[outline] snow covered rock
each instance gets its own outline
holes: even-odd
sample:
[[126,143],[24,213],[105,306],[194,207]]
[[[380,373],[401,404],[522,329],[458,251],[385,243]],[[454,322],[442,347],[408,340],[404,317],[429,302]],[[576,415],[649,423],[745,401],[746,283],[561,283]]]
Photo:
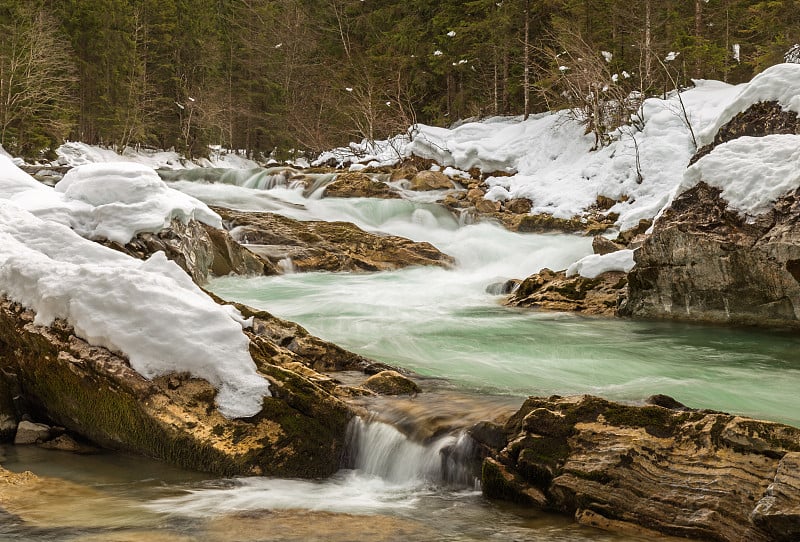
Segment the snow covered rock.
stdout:
[[[629,297],[621,312],[629,316],[800,328],[800,233],[796,226],[800,216],[800,135],[795,134],[799,125],[793,108],[800,108],[800,103],[775,85],[768,71],[757,76],[734,103],[755,105],[739,113],[729,107],[722,117],[735,119],[720,123],[719,143],[687,169],[671,203],[656,221],[651,235],[636,253],[636,267],[629,276]],[[759,97],[779,99],[777,103],[788,108],[788,113],[777,111],[775,103],[759,101]],[[786,65],[771,71],[781,81],[786,82]],[[792,66],[793,73],[800,79],[800,66]],[[777,134],[764,133],[776,129]]]
[[[77,336],[74,328],[59,318],[47,326],[35,325],[36,313],[0,297],[0,350],[8,354],[0,357],[0,383],[12,374],[24,392],[20,399],[27,409],[103,447],[141,454],[187,468],[224,475],[267,475],[313,477],[330,475],[338,469],[351,409],[318,384],[282,366],[297,363],[309,366],[315,360],[293,353],[257,331],[278,324],[251,316],[254,327],[248,331],[251,354],[259,374],[269,382],[274,394],[259,400],[259,409],[254,416],[238,419],[226,418],[214,404],[218,394],[212,385],[185,372],[168,373],[149,379],[132,369],[127,359],[105,348],[92,345]],[[197,346],[207,349],[219,336],[209,335]],[[165,340],[169,340],[170,329],[166,329]],[[179,339],[174,328],[172,339]]]
[[652,404],[640,406],[625,405],[590,396],[529,398],[503,427],[504,436],[491,449],[482,469],[482,489],[485,495],[570,514],[583,524],[649,539],[658,538],[658,533],[703,540],[792,541],[800,536],[800,485],[796,471],[800,462],[800,430],[780,424],[678,407],[673,410]]

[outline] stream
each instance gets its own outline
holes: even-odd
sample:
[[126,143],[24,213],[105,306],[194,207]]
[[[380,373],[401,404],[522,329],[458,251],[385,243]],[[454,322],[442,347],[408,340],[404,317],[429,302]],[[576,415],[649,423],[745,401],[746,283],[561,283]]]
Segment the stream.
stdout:
[[467,423],[510,413],[529,395],[590,393],[617,400],[640,402],[652,394],[667,394],[691,407],[713,409],[800,425],[800,338],[790,334],[706,326],[599,319],[505,308],[486,286],[512,278],[523,278],[545,267],[561,269],[591,251],[591,239],[580,236],[515,234],[491,224],[465,224],[431,202],[435,194],[412,195],[412,200],[328,199],[318,197],[327,177],[298,187],[277,170],[201,177],[206,173],[174,174],[170,185],[208,203],[240,209],[277,212],[301,220],[346,220],[367,229],[430,242],[459,262],[453,269],[415,268],[374,274],[292,273],[274,277],[223,277],[212,280],[210,289],[224,298],[243,302],[304,325],[312,333],[368,357],[417,372],[426,392],[394,403],[395,413],[379,419],[357,420],[351,425],[348,457],[337,476],[315,481],[260,478],[215,479],[118,454],[81,456],[21,447],[4,449],[3,467],[15,471],[27,470],[63,481],[39,496],[14,495],[3,504],[10,517],[0,517],[0,539],[72,541],[274,540],[475,541],[644,541],[576,525],[571,519],[484,500],[469,469],[457,460],[442,461],[442,449],[458,450],[470,443],[457,431],[414,442],[396,429],[409,417],[422,427],[438,416]]

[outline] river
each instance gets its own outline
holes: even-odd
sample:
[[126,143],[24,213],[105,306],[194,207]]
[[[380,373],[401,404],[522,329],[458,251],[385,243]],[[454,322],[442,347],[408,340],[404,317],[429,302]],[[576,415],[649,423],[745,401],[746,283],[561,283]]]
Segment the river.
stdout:
[[[511,278],[523,278],[544,267],[560,269],[591,251],[591,240],[580,236],[515,234],[490,224],[464,224],[431,202],[431,195],[414,195],[413,200],[325,199],[317,192],[291,186],[279,174],[232,175],[217,184],[175,179],[172,186],[212,204],[248,210],[268,210],[300,219],[347,220],[367,229],[430,242],[458,260],[454,269],[415,268],[374,274],[291,273],[275,277],[224,277],[213,280],[209,288],[223,297],[253,305],[299,323],[318,336],[369,357],[412,370],[423,377],[424,394],[389,405],[377,403],[373,408],[396,412],[382,419],[398,423],[397,411],[423,425],[444,417],[451,425],[507,413],[527,395],[592,393],[613,399],[639,402],[656,393],[668,394],[691,407],[715,409],[800,425],[800,339],[788,334],[717,327],[599,319],[505,308],[486,286]],[[439,451],[445,446],[461,446],[458,432],[416,443],[389,425],[375,421],[358,421],[351,429],[350,457],[339,474],[327,480],[307,481],[258,478],[214,479],[121,455],[80,456],[9,447],[4,467],[64,479],[66,495],[81,487],[81,500],[69,499],[54,489],[38,501],[6,507],[10,513],[39,519],[22,527],[11,518],[0,526],[0,538],[14,540],[404,540],[634,541],[638,538],[612,535],[577,525],[565,518],[486,501],[461,466],[442,467]]]

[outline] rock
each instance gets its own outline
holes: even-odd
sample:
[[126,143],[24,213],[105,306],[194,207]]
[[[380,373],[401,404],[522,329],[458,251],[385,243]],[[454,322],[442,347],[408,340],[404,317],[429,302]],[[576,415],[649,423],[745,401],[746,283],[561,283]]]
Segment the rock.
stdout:
[[276,264],[283,260],[290,261],[295,271],[377,271],[398,269],[409,266],[430,265],[448,267],[455,263],[453,259],[439,251],[429,243],[419,243],[400,237],[367,233],[351,223],[340,222],[300,221],[269,213],[242,212],[215,208],[227,224],[234,228],[237,239],[261,257]]
[[47,425],[23,420],[18,424],[16,434],[14,441],[14,445],[28,445],[46,441],[50,438],[51,432],[51,428]]
[[[71,327],[58,319],[51,327],[33,326],[34,313],[4,299],[0,303],[0,363],[0,381],[8,374],[15,374],[24,393],[22,400],[30,411],[101,447],[145,455],[182,467],[226,476],[247,475],[315,477],[330,475],[339,468],[339,458],[344,448],[347,424],[353,415],[351,408],[313,381],[282,366],[295,361],[310,367],[314,362],[295,353],[254,329],[247,330],[251,343],[251,353],[259,371],[270,383],[273,396],[265,398],[261,412],[248,419],[226,419],[215,409],[215,389],[205,381],[180,373],[148,380],[132,370],[125,359],[103,348],[93,346],[76,337]],[[321,358],[342,350],[332,346],[326,351],[317,339]],[[307,348],[313,349],[315,341],[306,341]]]
[[574,312],[591,315],[614,316],[620,304],[627,294],[627,280],[624,272],[606,272],[591,280],[580,276],[566,277],[565,271],[555,272],[545,269],[525,279],[509,298],[503,303],[508,306],[524,307],[555,311]]
[[504,209],[509,212],[515,214],[520,214],[524,215],[529,214],[532,208],[532,201],[526,198],[514,198],[506,201],[504,205]]
[[323,196],[333,198],[350,198],[357,197],[372,198],[395,199],[400,198],[400,195],[392,188],[385,183],[374,180],[368,175],[360,172],[347,172],[338,174],[335,180],[326,186]]
[[768,486],[764,496],[758,502],[751,515],[753,522],[773,536],[772,540],[789,542],[800,539],[800,493],[800,454],[796,452],[786,454],[781,458],[774,481]]
[[475,208],[479,213],[486,214],[492,213],[496,212],[500,210],[500,203],[484,199],[480,199],[475,202]]
[[417,384],[409,378],[396,371],[390,370],[386,370],[372,376],[367,379],[362,386],[367,389],[381,395],[409,395],[419,393],[421,390]]
[[709,153],[717,146],[723,143],[743,136],[760,137],[773,134],[800,134],[800,118],[795,111],[786,110],[776,101],[754,103],[746,111],[738,113],[735,117],[719,129],[712,143],[698,150],[691,160],[690,165]]
[[390,174],[390,182],[396,182],[402,180],[409,180],[413,178],[419,171],[417,167],[410,163],[406,163],[392,170]]
[[672,410],[656,406],[628,406],[589,396],[563,398],[555,396],[548,399],[530,397],[504,426],[505,436],[483,464],[482,487],[487,495],[573,515],[582,523],[614,531],[651,535],[656,533],[710,540],[796,540],[800,527],[800,477],[800,429],[718,413]]
[[242,274],[273,275],[278,273],[277,269],[234,241],[226,231],[219,230],[191,219],[186,225],[176,218],[169,227],[157,233],[141,233],[124,246],[117,243],[106,241],[101,243],[139,259],[145,259],[156,252],[161,251],[190,275],[197,284],[206,283],[211,274],[218,276],[230,274]]
[[454,185],[450,178],[442,172],[437,171],[425,170],[415,174],[410,183],[410,189],[417,191],[444,190],[454,189]]
[[600,210],[607,210],[616,205],[617,201],[611,198],[602,195],[598,195],[596,201],[595,206]]
[[677,197],[656,223],[652,234],[635,253],[636,266],[629,276],[629,293],[627,302],[621,307],[621,314],[635,317],[800,328],[800,230],[796,227],[800,214],[800,193],[789,194],[778,200],[769,212],[749,221],[727,207],[718,190],[702,182]]
[[638,248],[646,238],[646,232],[652,225],[652,220],[642,219],[635,227],[620,233],[614,242],[626,248]]
[[594,254],[603,255],[615,252],[624,249],[625,247],[600,235],[596,235],[593,239],[592,246]]
[[50,440],[45,441],[38,444],[40,448],[67,452],[79,454],[90,454],[99,452],[97,448],[80,443],[70,436],[66,434],[62,434]]
[[507,295],[513,293],[520,285],[522,281],[515,279],[511,279],[506,281],[501,282],[493,283],[487,286],[485,292],[494,295]]

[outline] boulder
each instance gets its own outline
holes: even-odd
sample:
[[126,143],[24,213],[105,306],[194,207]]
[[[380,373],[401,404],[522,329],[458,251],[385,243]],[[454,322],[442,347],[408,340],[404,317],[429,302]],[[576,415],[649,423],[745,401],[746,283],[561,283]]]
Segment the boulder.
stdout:
[[400,195],[391,187],[385,183],[375,180],[365,173],[355,172],[347,172],[338,174],[335,180],[326,186],[323,195],[325,197],[338,198],[352,198],[356,197],[371,198],[394,199],[400,198]]
[[390,370],[386,370],[372,376],[367,379],[362,386],[367,389],[381,395],[411,395],[419,393],[421,390],[417,384],[412,380],[396,371]]
[[781,424],[704,411],[672,410],[657,406],[624,405],[589,396],[563,398],[555,396],[548,399],[530,397],[504,427],[505,437],[498,446],[496,437],[482,441],[484,446],[496,446],[492,454],[483,462],[482,487],[485,495],[573,515],[579,522],[610,530],[651,536],[655,533],[709,540],[796,541],[800,528],[800,486],[797,471],[800,443],[800,430]]
[[229,226],[235,229],[236,238],[261,257],[274,263],[290,262],[294,271],[378,271],[398,269],[403,267],[429,265],[449,268],[454,262],[452,258],[442,253],[429,243],[421,243],[397,236],[379,235],[366,232],[351,223],[340,222],[300,221],[270,213],[243,212],[214,208]]
[[606,272],[593,279],[577,276],[567,277],[564,271],[555,272],[547,268],[525,279],[513,293],[503,303],[508,306],[523,307],[554,311],[577,312],[588,315],[614,316],[620,304],[627,294],[627,278],[624,272]]
[[14,445],[27,445],[39,443],[46,441],[51,437],[51,429],[47,424],[36,423],[24,420],[18,424],[14,441]]
[[607,238],[597,234],[593,239],[592,246],[594,254],[603,255],[615,252],[621,250],[625,247]]
[[627,301],[621,308],[621,314],[635,317],[800,328],[800,230],[796,227],[800,216],[800,193],[791,193],[778,200],[770,211],[749,221],[728,207],[719,190],[702,182],[677,197],[656,223],[653,232],[635,254],[636,266],[629,276],[629,292]]
[[164,252],[167,258],[174,261],[191,276],[196,283],[201,284],[206,283],[210,275],[222,276],[233,273],[243,275],[251,274],[264,275],[279,274],[278,270],[270,262],[266,262],[233,240],[226,231],[214,228],[193,220],[185,224],[176,218],[169,226],[157,233],[140,233],[124,246],[107,240],[103,244],[137,258],[145,259],[154,253],[160,251]]
[[451,179],[446,175],[440,171],[424,170],[415,174],[411,180],[409,189],[417,191],[444,190],[454,189],[454,185]]
[[[146,455],[181,467],[223,475],[262,475],[316,477],[330,475],[339,468],[339,458],[344,448],[346,428],[353,415],[351,408],[314,381],[283,366],[291,363],[314,364],[313,360],[304,358],[272,340],[268,333],[259,334],[260,323],[254,318],[256,327],[247,330],[251,340],[251,354],[259,371],[270,383],[273,396],[264,398],[262,411],[248,419],[227,419],[215,407],[215,390],[208,382],[180,373],[147,380],[132,369],[125,358],[78,338],[70,326],[57,319],[51,327],[35,326],[33,312],[2,298],[0,304],[0,367],[0,380],[14,373],[22,394],[20,399],[23,409],[101,447]],[[327,356],[338,350],[332,346]]]

